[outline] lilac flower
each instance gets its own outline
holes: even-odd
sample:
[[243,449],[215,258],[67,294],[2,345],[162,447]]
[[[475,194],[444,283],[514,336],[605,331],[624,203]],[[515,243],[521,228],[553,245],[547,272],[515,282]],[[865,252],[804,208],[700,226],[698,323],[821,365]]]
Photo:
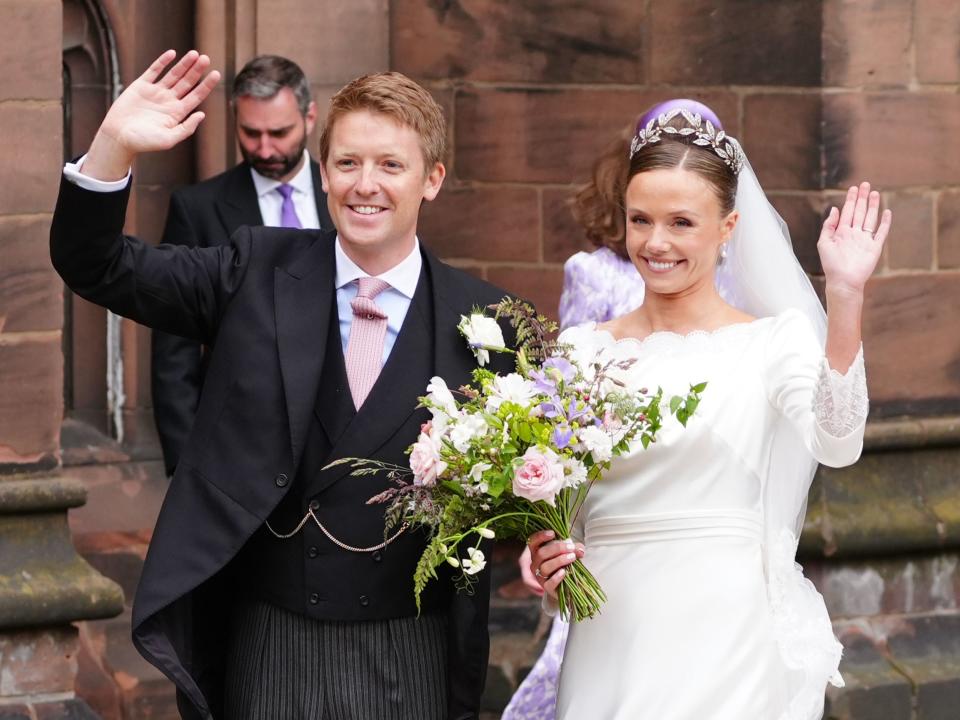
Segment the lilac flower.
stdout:
[[568,446],[573,436],[573,432],[571,428],[565,424],[562,424],[555,427],[552,434],[552,441],[554,446],[558,449],[563,449]]
[[545,361],[540,369],[531,371],[529,375],[534,382],[534,387],[540,392],[546,394],[554,394],[559,383],[571,383],[576,376],[576,369],[571,363],[561,356],[553,356]]

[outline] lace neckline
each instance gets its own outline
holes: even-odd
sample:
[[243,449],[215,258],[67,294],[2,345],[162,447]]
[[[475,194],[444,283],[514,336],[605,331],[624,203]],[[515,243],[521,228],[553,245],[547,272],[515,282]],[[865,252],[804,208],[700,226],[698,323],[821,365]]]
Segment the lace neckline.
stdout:
[[630,344],[642,347],[652,344],[667,343],[671,345],[725,338],[732,335],[739,335],[751,330],[762,323],[771,320],[771,317],[759,317],[752,320],[732,323],[719,327],[713,330],[694,330],[687,333],[679,333],[667,330],[654,331],[642,338],[632,337],[617,338],[611,331],[599,328],[598,323],[593,322],[585,324],[596,333],[605,336],[615,345]]

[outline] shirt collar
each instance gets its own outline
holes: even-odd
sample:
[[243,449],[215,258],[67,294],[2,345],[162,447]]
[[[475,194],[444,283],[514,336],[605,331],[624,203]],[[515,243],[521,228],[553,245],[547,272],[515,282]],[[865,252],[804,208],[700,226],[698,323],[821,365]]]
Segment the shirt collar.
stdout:
[[[302,192],[312,197],[314,193],[312,171],[309,153],[305,148],[304,153],[304,162],[297,174],[286,183],[293,187],[295,192]],[[258,198],[262,198],[266,194],[273,191],[282,184],[280,181],[260,175],[251,165],[251,174]]]
[[[411,252],[406,258],[389,270],[375,277],[383,280],[406,297],[412,299],[418,282],[422,267],[422,258],[419,245],[419,240],[415,237],[414,247]],[[339,289],[361,277],[368,275],[347,256],[343,249],[338,235],[335,242],[335,256],[336,266],[335,287]]]

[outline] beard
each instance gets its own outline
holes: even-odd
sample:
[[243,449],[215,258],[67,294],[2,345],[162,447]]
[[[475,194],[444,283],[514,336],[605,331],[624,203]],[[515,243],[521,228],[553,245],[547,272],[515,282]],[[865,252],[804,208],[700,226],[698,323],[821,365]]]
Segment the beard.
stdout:
[[245,162],[252,167],[261,175],[270,179],[279,180],[290,173],[302,159],[307,142],[307,137],[305,132],[295,151],[287,155],[281,154],[275,155],[265,159],[247,152],[242,145],[240,146],[241,154]]

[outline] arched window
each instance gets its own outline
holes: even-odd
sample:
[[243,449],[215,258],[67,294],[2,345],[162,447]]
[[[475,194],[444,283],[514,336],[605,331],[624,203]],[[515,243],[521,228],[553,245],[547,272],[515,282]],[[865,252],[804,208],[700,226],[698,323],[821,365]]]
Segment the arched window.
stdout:
[[[98,125],[119,88],[116,53],[114,39],[104,12],[97,0],[63,0],[63,148],[65,161],[89,147]],[[64,354],[64,394],[66,417],[114,436],[121,430],[115,418],[122,399],[122,388],[120,367],[119,322],[104,310],[65,290],[63,346]]]

